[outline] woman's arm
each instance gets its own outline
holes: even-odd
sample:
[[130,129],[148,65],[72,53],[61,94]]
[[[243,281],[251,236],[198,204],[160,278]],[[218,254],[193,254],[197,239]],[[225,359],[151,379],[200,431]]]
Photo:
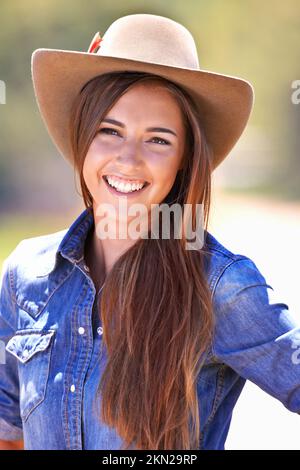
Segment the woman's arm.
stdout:
[[20,443],[23,439],[22,420],[20,414],[19,383],[17,359],[11,354],[6,352],[5,347],[9,340],[15,333],[17,326],[16,306],[13,300],[14,296],[11,290],[11,280],[10,261],[11,257],[8,257],[3,263],[0,279],[0,441],[2,450],[7,449],[20,448]]
[[0,440],[0,450],[24,450],[24,447],[23,440],[14,441],[10,441]]
[[286,408],[300,415],[300,323],[279,296],[267,282],[252,260],[244,258],[235,261],[228,265],[219,278],[216,286],[214,298],[214,308],[216,315],[215,339],[212,350],[217,360],[227,364],[240,375],[256,384],[267,393],[281,401]]

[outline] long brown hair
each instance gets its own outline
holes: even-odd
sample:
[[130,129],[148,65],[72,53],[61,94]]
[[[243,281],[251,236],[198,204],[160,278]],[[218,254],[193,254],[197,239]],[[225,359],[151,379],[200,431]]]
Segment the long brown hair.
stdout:
[[[108,425],[115,428],[124,441],[124,448],[172,450],[198,449],[200,434],[200,408],[197,393],[197,380],[212,335],[213,317],[211,296],[204,270],[205,250],[186,250],[185,237],[170,239],[154,238],[140,239],[121,256],[107,275],[101,295],[101,318],[103,326],[103,341],[107,351],[107,363],[98,385],[101,395],[101,419]],[[158,81],[173,95],[181,109],[186,133],[184,166],[177,174],[173,187],[163,202],[169,203],[191,204],[193,221],[196,216],[196,204],[202,204],[205,233],[207,229],[211,197],[211,150],[205,138],[199,114],[190,95],[176,84],[158,76],[142,72],[114,72],[96,77],[86,83],[74,102],[70,123],[71,139],[75,162],[74,168],[78,171],[83,198],[86,208],[92,208],[92,197],[87,188],[82,173],[84,159],[101,120],[118,99],[130,88],[141,81]]]

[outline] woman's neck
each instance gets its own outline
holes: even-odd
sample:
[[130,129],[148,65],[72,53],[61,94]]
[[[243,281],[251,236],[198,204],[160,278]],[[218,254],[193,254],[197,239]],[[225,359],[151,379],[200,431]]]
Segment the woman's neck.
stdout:
[[98,292],[105,280],[107,275],[121,255],[131,247],[137,240],[131,239],[114,239],[110,238],[100,239],[97,234],[94,226],[88,234],[85,245],[85,264],[88,266],[91,277]]

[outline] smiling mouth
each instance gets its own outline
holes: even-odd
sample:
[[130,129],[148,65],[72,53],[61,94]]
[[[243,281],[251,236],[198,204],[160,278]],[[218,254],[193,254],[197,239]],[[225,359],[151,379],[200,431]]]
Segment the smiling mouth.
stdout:
[[[112,177],[109,176],[111,175],[103,175],[102,178],[108,187],[109,189],[118,194],[130,194],[139,192],[143,191],[146,187],[150,185],[150,183],[146,181],[142,182],[133,181],[130,183],[127,181],[122,181],[118,178]],[[139,180],[142,181],[144,180]]]

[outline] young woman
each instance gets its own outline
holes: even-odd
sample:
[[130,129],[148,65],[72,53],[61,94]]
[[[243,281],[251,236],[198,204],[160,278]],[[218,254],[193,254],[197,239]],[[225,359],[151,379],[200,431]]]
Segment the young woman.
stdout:
[[[228,154],[245,127],[252,108],[253,92],[251,85],[242,79],[200,70],[194,40],[183,26],[167,18],[154,15],[138,14],[120,18],[111,25],[104,37],[95,36],[87,53],[39,49],[32,55],[33,82],[40,111],[53,141],[79,177],[85,209],[68,229],[21,241],[3,264],[0,296],[0,334],[6,354],[0,377],[0,436],[3,448],[15,445],[27,449],[224,449],[233,409],[247,378],[295,412],[300,412],[299,364],[293,360],[293,345],[300,331],[285,304],[271,302],[272,289],[251,259],[228,250],[207,230],[212,172]],[[172,207],[179,207],[183,230],[180,237],[174,237],[175,221],[171,217],[163,222],[171,227],[171,237],[154,236],[145,222],[150,222],[155,207]],[[197,204],[203,208],[204,229],[202,246],[188,244],[186,221],[191,221],[193,230],[198,223]],[[134,237],[131,230],[137,205],[146,210],[139,223],[140,236]],[[107,228],[110,236],[102,236]]]

